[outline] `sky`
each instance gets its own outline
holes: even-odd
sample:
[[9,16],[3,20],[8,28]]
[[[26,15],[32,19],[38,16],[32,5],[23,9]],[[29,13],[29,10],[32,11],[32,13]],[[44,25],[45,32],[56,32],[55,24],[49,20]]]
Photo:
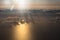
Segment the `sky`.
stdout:
[[[23,6],[25,6],[26,9],[60,9],[60,0],[24,0],[24,2],[26,2],[26,5],[24,3]],[[19,6],[18,8],[18,3],[21,3],[20,1],[22,0],[18,0],[16,4],[14,4],[15,2],[12,2],[12,0],[0,0],[0,10],[1,8],[10,8],[12,4],[13,5],[14,4],[14,8],[16,8],[19,9],[19,7],[21,7],[22,5]],[[14,0],[13,0],[14,1]]]

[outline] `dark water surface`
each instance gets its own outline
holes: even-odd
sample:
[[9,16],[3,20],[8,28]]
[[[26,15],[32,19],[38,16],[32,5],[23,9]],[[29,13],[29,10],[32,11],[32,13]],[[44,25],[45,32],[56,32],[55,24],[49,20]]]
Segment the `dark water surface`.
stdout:
[[48,23],[47,20],[45,24],[39,23],[41,24],[36,23],[38,24],[34,23],[36,24],[30,23],[18,25],[7,23],[0,24],[0,39],[3,40],[50,40],[48,39],[53,40],[55,40],[59,38],[59,34],[60,30],[58,25],[56,24],[58,23]]
[[[33,14],[31,15],[32,16],[31,19],[32,19],[32,21],[30,19],[28,23],[20,24],[19,25],[18,24],[12,23],[11,22],[6,22],[6,23],[0,23],[0,40],[59,40],[60,37],[59,37],[59,34],[60,34],[60,21],[56,20],[56,16],[59,16],[54,14],[46,14],[46,11],[45,14],[42,14],[42,13],[38,14],[36,13],[36,15],[34,15]],[[38,15],[37,17],[36,15]],[[51,13],[49,12],[49,13]],[[32,15],[33,15],[33,16]],[[26,16],[25,17],[26,17]],[[28,17],[29,18],[29,17]],[[28,19],[27,20],[28,20]],[[1,21],[0,22],[1,22]]]

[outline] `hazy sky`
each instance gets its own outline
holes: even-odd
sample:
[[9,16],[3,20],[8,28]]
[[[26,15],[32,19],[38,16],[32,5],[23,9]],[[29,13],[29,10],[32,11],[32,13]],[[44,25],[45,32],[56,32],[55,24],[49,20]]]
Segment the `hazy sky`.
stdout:
[[[60,0],[28,0],[26,1],[33,2],[60,2]],[[10,0],[0,0],[0,2],[5,1],[12,1]]]
[[59,2],[60,0],[33,0],[31,1],[38,2],[42,2],[40,1],[45,2],[47,1],[52,2]]
[[[41,8],[50,9],[51,8],[51,9],[59,9],[60,8],[60,0],[25,0],[26,2],[29,2],[27,3],[28,4],[28,6],[31,6],[29,8],[33,8],[33,9],[41,9]],[[9,8],[11,3],[12,4],[11,2],[12,2],[12,0],[0,0],[0,8]],[[30,3],[29,5],[28,3]],[[3,4],[5,4],[4,6]],[[15,7],[16,7],[16,4]],[[8,5],[8,6],[7,6]]]
[[[55,2],[59,2],[60,0],[26,0],[29,1],[38,2],[43,1],[41,2],[46,1],[48,1],[53,2],[51,1]],[[5,0],[0,0],[0,1],[4,1]]]

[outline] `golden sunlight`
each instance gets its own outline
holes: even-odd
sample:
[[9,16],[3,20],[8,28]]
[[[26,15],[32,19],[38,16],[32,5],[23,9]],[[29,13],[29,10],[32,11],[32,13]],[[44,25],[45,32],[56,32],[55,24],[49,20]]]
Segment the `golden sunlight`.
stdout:
[[25,24],[21,24],[16,26],[14,29],[15,33],[14,31],[14,36],[15,36],[14,40],[31,40],[32,35],[31,34],[30,25],[26,23]]

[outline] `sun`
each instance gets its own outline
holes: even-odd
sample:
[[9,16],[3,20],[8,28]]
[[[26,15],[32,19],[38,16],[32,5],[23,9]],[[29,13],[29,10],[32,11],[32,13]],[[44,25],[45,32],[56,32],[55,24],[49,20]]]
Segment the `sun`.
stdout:
[[18,9],[19,8],[22,10],[27,8],[27,3],[28,5],[27,0],[14,0],[14,2],[18,5]]

